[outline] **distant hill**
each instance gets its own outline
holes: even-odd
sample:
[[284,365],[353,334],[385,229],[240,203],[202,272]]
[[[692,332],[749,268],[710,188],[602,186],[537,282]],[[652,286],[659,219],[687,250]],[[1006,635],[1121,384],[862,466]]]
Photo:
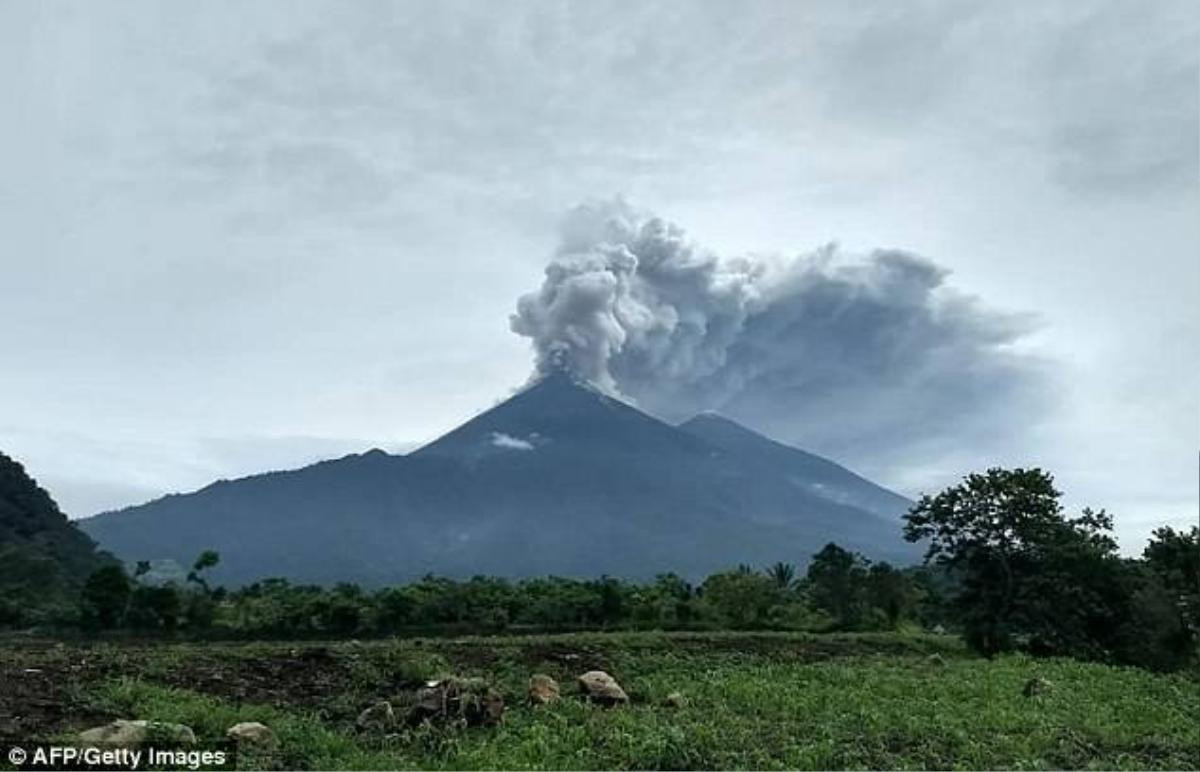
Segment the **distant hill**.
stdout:
[[72,603],[77,590],[92,571],[113,560],[111,556],[97,551],[95,543],[62,513],[48,493],[29,476],[22,465],[0,452],[0,621],[11,622],[31,616],[28,612],[57,603]]
[[406,581],[430,572],[450,576],[485,574],[515,577],[549,574],[641,578],[672,570],[694,578],[741,562],[759,565],[780,560],[802,563],[829,540],[876,558],[909,563],[919,554],[900,538],[899,516],[911,503],[827,460],[772,441],[725,419],[704,415],[676,428],[561,374],[540,381],[433,442],[403,457],[376,450],[296,470],[216,483],[192,494],[176,495],[81,521],[82,528],[125,560],[169,558],[186,565],[203,548],[217,549],[223,558],[213,578],[232,584],[272,576],[315,582],[356,581],[371,585]]

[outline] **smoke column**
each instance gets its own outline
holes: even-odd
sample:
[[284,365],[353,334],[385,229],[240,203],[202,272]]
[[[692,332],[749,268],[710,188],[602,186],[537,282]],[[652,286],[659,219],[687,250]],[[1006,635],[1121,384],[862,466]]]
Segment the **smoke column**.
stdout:
[[992,433],[1044,395],[1039,362],[1014,352],[1012,346],[1034,328],[1029,317],[992,311],[946,286],[948,272],[927,259],[900,250],[877,250],[860,257],[842,255],[832,244],[791,258],[720,257],[690,242],[681,228],[618,200],[577,207],[564,221],[560,244],[545,271],[541,288],[520,298],[510,328],[534,343],[536,375],[563,369],[668,420],[681,420],[703,410],[716,410],[777,436],[818,450],[861,455],[867,445],[873,454],[945,436]]

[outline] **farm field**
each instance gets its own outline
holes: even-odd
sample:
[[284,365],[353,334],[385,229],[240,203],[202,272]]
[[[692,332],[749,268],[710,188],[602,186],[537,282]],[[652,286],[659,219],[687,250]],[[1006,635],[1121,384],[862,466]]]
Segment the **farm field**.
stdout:
[[[0,651],[0,744],[74,738],[78,731],[120,718],[178,722],[192,727],[201,745],[223,741],[227,727],[244,720],[266,723],[279,739],[274,751],[239,758],[242,767],[338,769],[416,768],[473,769],[733,768],[737,769],[932,768],[1131,768],[1200,769],[1200,685],[1191,677],[1076,662],[1011,656],[989,661],[968,655],[953,636],[888,634],[819,635],[780,633],[598,633],[561,635],[333,642],[91,644],[7,640]],[[496,726],[406,725],[402,718],[425,681],[454,675],[483,678],[506,700],[503,721]],[[578,697],[577,675],[596,668],[612,674],[629,695],[629,704],[605,708]],[[528,679],[539,672],[560,682],[563,698],[541,707],[527,704]],[[383,699],[395,707],[394,725],[362,729],[355,724],[362,711]],[[1040,693],[1027,696],[1025,686],[1035,677],[1043,681]],[[668,704],[672,692],[683,694],[683,704]]]

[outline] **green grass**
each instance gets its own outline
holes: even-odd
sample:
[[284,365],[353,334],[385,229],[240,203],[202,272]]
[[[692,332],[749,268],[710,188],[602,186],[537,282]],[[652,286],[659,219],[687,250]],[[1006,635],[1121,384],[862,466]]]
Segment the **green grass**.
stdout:
[[225,741],[225,731],[234,724],[245,721],[259,721],[270,727],[279,739],[278,748],[258,758],[242,759],[242,766],[258,766],[289,769],[385,769],[396,765],[389,755],[362,747],[350,735],[325,727],[317,716],[254,705],[233,705],[221,700],[187,691],[154,685],[136,679],[122,679],[99,685],[94,694],[95,703],[118,714],[150,718],[154,720],[186,724],[194,730],[199,743],[219,743]]
[[[946,638],[888,636],[590,635],[365,644],[336,650],[352,664],[334,710],[242,703],[141,680],[108,678],[89,687],[92,708],[108,714],[186,723],[204,740],[219,740],[235,721],[258,720],[274,728],[281,740],[278,758],[242,760],[252,765],[337,769],[425,768],[454,769],[798,768],[803,769],[877,768],[1042,769],[1069,768],[1200,769],[1200,684],[1188,678],[1065,660],[1036,660],[1015,656],[989,661],[968,657]],[[421,678],[436,671],[488,676],[505,695],[510,705],[503,725],[495,728],[399,730],[393,737],[362,735],[352,732],[352,712],[383,696],[398,699],[395,676]],[[634,698],[630,706],[604,710],[572,696],[572,678],[588,658],[603,660]],[[550,706],[533,708],[520,704],[528,677],[539,670],[558,676],[568,697]],[[1025,698],[1021,687],[1035,675],[1054,685],[1045,696]],[[187,663],[187,647],[170,647],[160,653],[161,665]],[[687,695],[688,706],[677,710],[661,704],[676,689]],[[930,650],[945,654],[944,666],[927,661]]]

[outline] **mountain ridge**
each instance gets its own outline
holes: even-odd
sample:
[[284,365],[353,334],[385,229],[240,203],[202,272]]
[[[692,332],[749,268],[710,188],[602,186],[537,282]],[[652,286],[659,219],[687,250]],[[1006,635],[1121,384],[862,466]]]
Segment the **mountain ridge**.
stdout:
[[695,577],[738,563],[801,562],[830,540],[877,558],[915,560],[916,552],[900,539],[897,517],[909,502],[830,461],[775,442],[723,418],[720,433],[706,423],[671,426],[604,392],[557,373],[535,382],[422,447],[402,456],[374,450],[297,469],[217,482],[189,494],[179,494],[79,521],[82,528],[106,547],[127,559],[171,558],[186,563],[201,549],[212,548],[223,554],[216,580],[237,584],[271,576],[318,582],[354,581],[374,585],[405,581],[430,572],[451,576],[611,575],[642,579],[669,570]]

